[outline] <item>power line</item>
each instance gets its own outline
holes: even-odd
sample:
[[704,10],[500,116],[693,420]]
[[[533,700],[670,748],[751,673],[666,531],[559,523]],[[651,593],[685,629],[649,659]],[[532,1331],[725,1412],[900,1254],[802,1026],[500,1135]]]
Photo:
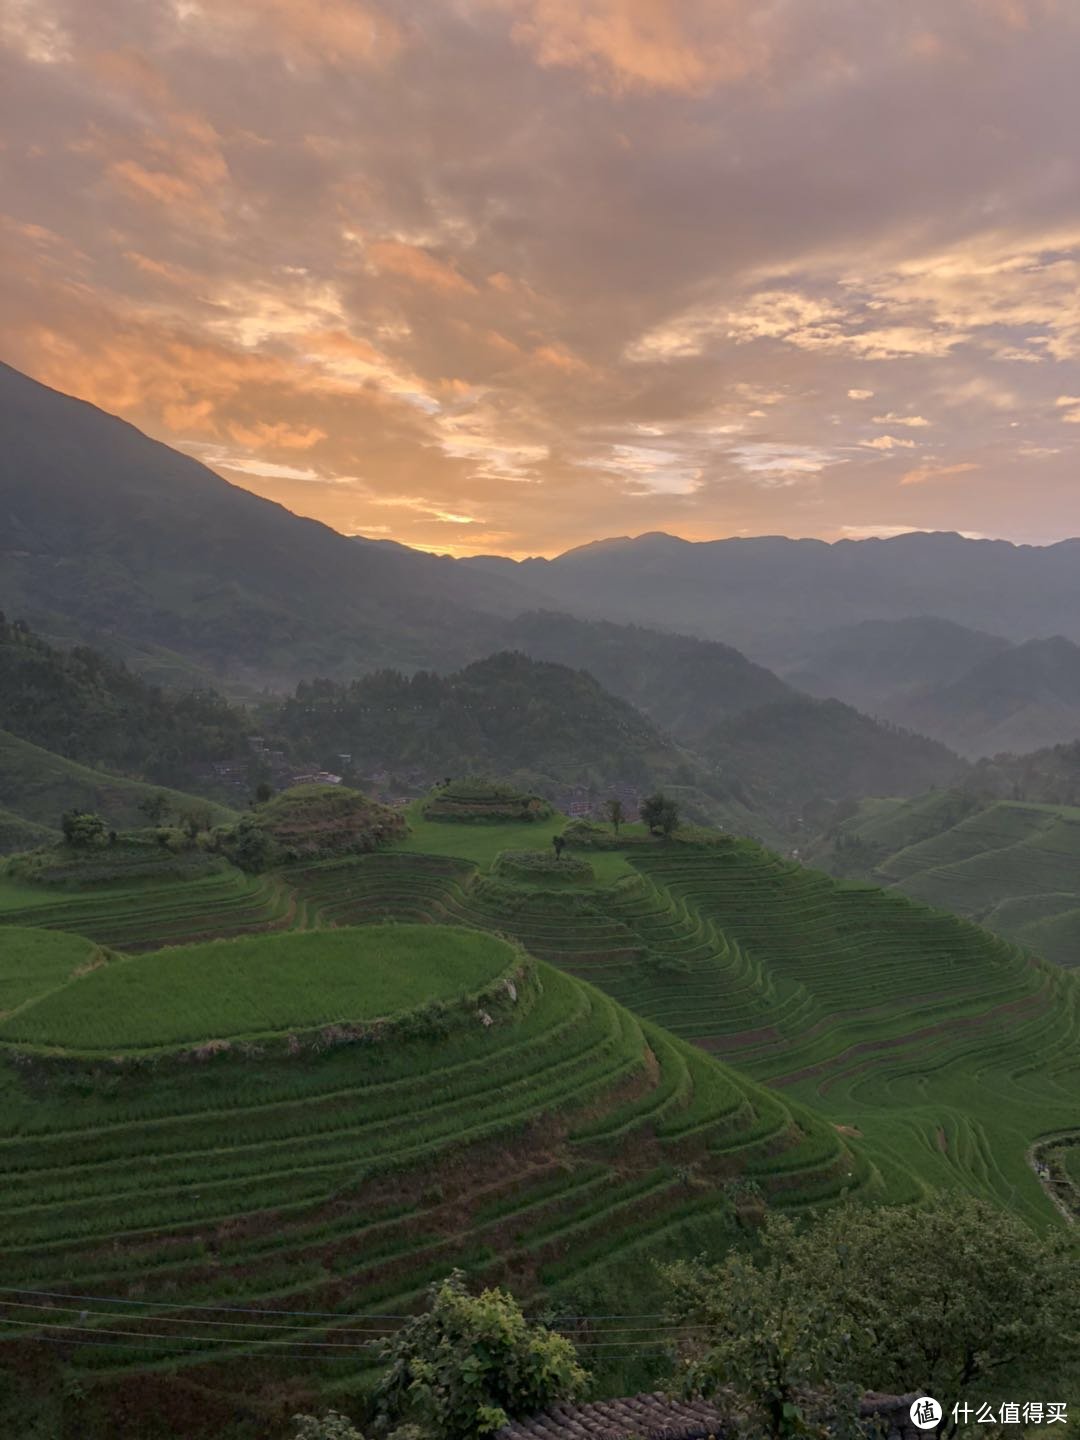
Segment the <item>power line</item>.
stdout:
[[[352,1359],[359,1352],[372,1349],[374,1342],[363,1342],[355,1345],[330,1342],[230,1340],[226,1337],[166,1335],[118,1330],[99,1330],[86,1326],[55,1325],[36,1326],[36,1321],[8,1321],[3,1322],[39,1329],[37,1334],[21,1337],[27,1341],[132,1351],[152,1349],[162,1342],[173,1344],[191,1343],[204,1346],[208,1343],[231,1347],[223,1351],[227,1354],[250,1354],[253,1347],[270,1344],[290,1344],[294,1349],[274,1352],[278,1357],[298,1359]],[[604,1350],[626,1355],[668,1357],[669,1351],[650,1346],[644,1342],[624,1345],[616,1342],[581,1345],[584,1350]],[[43,1330],[58,1331],[74,1330],[115,1337],[107,1340],[86,1338],[83,1334],[48,1335]],[[313,1350],[349,1351],[348,1355],[311,1355],[308,1351]],[[122,1343],[131,1339],[135,1344]]]
[[[75,1300],[87,1304],[109,1303],[132,1307],[251,1315],[285,1316],[321,1319],[342,1319],[341,1311],[321,1312],[278,1309],[261,1311],[254,1307],[235,1307],[175,1302],[167,1302],[111,1296],[73,1294],[69,1292],[56,1292],[20,1287],[0,1285],[0,1294],[28,1295],[50,1300]],[[640,1312],[587,1315],[571,1315],[565,1318],[568,1324],[597,1321],[628,1320],[660,1321],[662,1328],[700,1328],[672,1321],[668,1312]],[[365,1312],[356,1318],[363,1320],[385,1320],[406,1321],[418,1318],[418,1311],[409,1314],[378,1312]]]

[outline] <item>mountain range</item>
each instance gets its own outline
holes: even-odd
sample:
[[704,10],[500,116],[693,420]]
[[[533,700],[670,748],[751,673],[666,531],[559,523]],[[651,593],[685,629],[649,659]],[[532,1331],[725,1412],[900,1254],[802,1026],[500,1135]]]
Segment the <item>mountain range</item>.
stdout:
[[467,568],[532,588],[535,597],[558,597],[560,609],[594,617],[658,626],[731,644],[771,667],[797,663],[808,640],[824,631],[869,620],[905,620],[914,616],[933,616],[1016,641],[1058,633],[1080,641],[1080,539],[1043,547],[970,539],[951,533],[910,533],[887,539],[827,541],[778,537],[734,538],[692,543],[660,532],[588,544],[550,560],[479,557],[460,562]]
[[925,734],[971,757],[1068,741],[1080,734],[1080,540],[1039,549],[936,533],[830,544],[774,537],[693,543],[660,533],[595,542],[550,560],[434,556],[391,542],[346,536],[251,494],[113,416],[0,365],[0,419],[6,442],[0,457],[0,606],[63,646],[86,640],[162,684],[200,689],[212,684],[236,697],[291,691],[299,680],[319,676],[342,683],[379,668],[451,672],[501,650],[584,670],[684,745],[708,741],[730,763],[725,723],[764,706],[788,704],[784,724],[801,714],[817,748],[831,716],[839,759],[848,717],[795,703],[799,695],[840,700],[892,726]]

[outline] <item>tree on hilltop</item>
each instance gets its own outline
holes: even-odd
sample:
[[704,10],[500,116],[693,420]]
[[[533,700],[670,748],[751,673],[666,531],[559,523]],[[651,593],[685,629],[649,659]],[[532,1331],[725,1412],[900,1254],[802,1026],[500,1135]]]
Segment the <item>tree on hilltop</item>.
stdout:
[[63,813],[61,820],[61,827],[65,843],[73,848],[89,848],[106,843],[108,836],[108,828],[105,821],[97,814],[74,809]]
[[621,825],[625,819],[625,811],[621,800],[616,797],[613,797],[606,802],[605,807],[606,812],[615,834],[617,837]]
[[172,803],[168,796],[162,791],[158,791],[147,796],[139,802],[138,808],[142,814],[146,816],[151,826],[159,826],[172,810]]
[[680,823],[680,816],[678,805],[660,790],[644,799],[640,808],[640,817],[652,834],[661,833],[668,839]]

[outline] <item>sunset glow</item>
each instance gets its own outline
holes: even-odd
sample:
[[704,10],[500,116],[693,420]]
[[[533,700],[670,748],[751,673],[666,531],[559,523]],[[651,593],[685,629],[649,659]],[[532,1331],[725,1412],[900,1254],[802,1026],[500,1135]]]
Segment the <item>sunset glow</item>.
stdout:
[[840,538],[938,528],[1041,542],[1080,532],[1080,174],[1080,8],[1066,0],[837,0],[467,0],[399,5],[340,0],[0,0],[2,359],[136,424],[236,483],[341,530],[451,553],[551,554],[600,536],[664,529],[694,539],[767,532]]

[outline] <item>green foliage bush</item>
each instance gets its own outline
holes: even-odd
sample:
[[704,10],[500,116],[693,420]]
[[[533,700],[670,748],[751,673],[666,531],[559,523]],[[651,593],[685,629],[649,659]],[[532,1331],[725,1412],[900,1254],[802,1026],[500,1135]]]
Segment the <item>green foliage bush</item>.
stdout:
[[383,1343],[382,1355],[389,1367],[375,1390],[381,1413],[390,1420],[416,1420],[436,1440],[473,1440],[493,1433],[515,1418],[531,1415],[559,1401],[575,1400],[584,1392],[589,1376],[578,1362],[572,1342],[538,1325],[529,1325],[513,1296],[501,1289],[486,1289],[474,1297],[467,1292],[463,1271],[455,1270],[443,1281],[431,1286],[429,1311],[405,1323],[393,1338]]
[[402,815],[347,787],[330,785],[304,785],[290,788],[241,818],[234,826],[220,827],[213,832],[213,846],[248,873],[260,873],[274,866],[305,860],[329,859],[344,855],[370,853],[382,845],[404,837],[408,828]]
[[830,1416],[831,1433],[856,1433],[854,1401],[860,1390],[902,1394],[910,1391],[982,1401],[1008,1393],[1040,1393],[1052,1389],[1059,1372],[1063,1340],[1080,1326],[1080,1260],[1063,1234],[1039,1235],[1014,1216],[968,1195],[939,1193],[922,1205],[872,1209],[848,1204],[822,1214],[801,1233],[787,1216],[768,1217],[756,1257],[734,1249],[722,1263],[679,1262],[665,1270],[673,1292],[672,1317],[698,1326],[707,1338],[690,1355],[683,1378],[689,1391],[734,1390],[745,1409],[749,1435],[776,1437],[805,1432],[805,1424]]

